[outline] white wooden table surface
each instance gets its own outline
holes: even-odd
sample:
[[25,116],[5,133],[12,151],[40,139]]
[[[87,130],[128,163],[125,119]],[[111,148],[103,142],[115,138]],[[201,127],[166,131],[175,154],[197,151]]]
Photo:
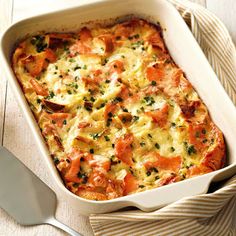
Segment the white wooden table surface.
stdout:
[[[47,167],[44,162],[41,161],[40,152],[36,146],[35,141],[23,116],[21,111],[18,106],[10,88],[5,78],[4,73],[0,67],[0,144],[6,147],[11,151],[38,176],[51,187],[53,188],[53,182]],[[82,4],[89,1],[83,0],[42,0],[38,1],[32,0],[0,0],[0,31],[1,31],[10,24],[18,20],[35,14],[49,11],[52,9],[59,9],[68,7],[74,4]],[[49,225],[43,225],[31,227],[23,227],[18,224],[2,210],[0,208],[0,236],[42,235],[47,236],[52,236],[56,235],[60,236],[66,234],[59,230]],[[190,0],[201,4],[216,14],[226,25],[236,45],[236,0]],[[92,230],[89,224],[88,218],[81,215],[66,204],[66,203],[59,200],[56,215],[57,218],[80,232],[86,236],[93,235]]]

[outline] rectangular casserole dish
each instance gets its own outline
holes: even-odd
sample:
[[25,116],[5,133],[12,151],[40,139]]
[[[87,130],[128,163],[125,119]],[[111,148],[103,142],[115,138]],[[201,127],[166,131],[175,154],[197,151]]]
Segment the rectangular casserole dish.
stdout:
[[[150,211],[156,209],[179,199],[183,197],[195,195],[207,192],[210,182],[222,180],[236,173],[236,148],[233,141],[236,140],[236,128],[235,124],[236,116],[236,110],[211,68],[208,62],[185,23],[177,11],[171,4],[164,0],[149,0],[148,4],[140,0],[126,0],[118,1],[108,0],[64,10],[50,13],[30,18],[14,24],[3,34],[1,41],[1,53],[8,78],[15,92],[19,103],[35,137],[42,153],[48,165],[56,184],[57,192],[60,197],[67,200],[71,207],[78,209],[78,213],[85,214],[110,212],[128,206],[135,206],[145,211]],[[207,106],[214,122],[221,129],[224,134],[228,151],[226,167],[217,171],[173,184],[116,199],[99,202],[83,199],[75,195],[65,188],[61,178],[58,173],[52,161],[40,132],[40,131],[11,68],[11,56],[17,42],[29,35],[37,34],[37,32],[51,32],[74,31],[80,28],[83,23],[87,22],[109,20],[111,22],[118,17],[126,16],[131,14],[145,19],[154,23],[159,21],[164,31],[164,39],[168,49],[175,62],[182,68],[191,83]]]

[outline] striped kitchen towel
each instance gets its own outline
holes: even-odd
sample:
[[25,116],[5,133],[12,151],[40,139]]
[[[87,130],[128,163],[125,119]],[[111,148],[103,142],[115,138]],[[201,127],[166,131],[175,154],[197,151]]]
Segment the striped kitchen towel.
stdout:
[[[199,235],[216,236],[236,236],[236,176],[234,176],[216,191],[211,193],[185,198],[153,212],[144,212],[136,210],[103,214],[95,214],[90,216],[90,223],[96,236],[151,236],[155,235],[160,236],[195,236]],[[227,30],[220,20],[206,9],[198,5],[185,0],[169,0],[178,10],[191,29],[193,34],[198,42],[213,68],[225,89],[228,93],[236,106],[236,50]]]

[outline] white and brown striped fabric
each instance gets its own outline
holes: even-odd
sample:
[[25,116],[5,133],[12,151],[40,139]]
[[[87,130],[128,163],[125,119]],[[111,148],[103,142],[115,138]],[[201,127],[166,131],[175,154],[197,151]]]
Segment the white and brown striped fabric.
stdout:
[[[236,236],[236,175],[217,190],[211,193],[185,198],[156,211],[147,213],[138,210],[91,215],[90,220],[91,225],[96,236],[173,236],[195,236],[199,235],[216,236]],[[236,106],[236,50],[226,28],[218,18],[201,6],[192,3],[186,0],[169,0],[178,10],[191,29],[193,34],[200,45],[222,84]]]

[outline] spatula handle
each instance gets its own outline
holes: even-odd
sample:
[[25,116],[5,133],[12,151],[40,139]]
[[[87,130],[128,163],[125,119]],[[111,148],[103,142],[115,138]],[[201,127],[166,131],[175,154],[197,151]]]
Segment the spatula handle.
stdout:
[[52,218],[48,220],[47,223],[52,225],[66,232],[70,235],[75,236],[82,236],[82,235],[66,225],[62,223],[56,219],[54,218]]

